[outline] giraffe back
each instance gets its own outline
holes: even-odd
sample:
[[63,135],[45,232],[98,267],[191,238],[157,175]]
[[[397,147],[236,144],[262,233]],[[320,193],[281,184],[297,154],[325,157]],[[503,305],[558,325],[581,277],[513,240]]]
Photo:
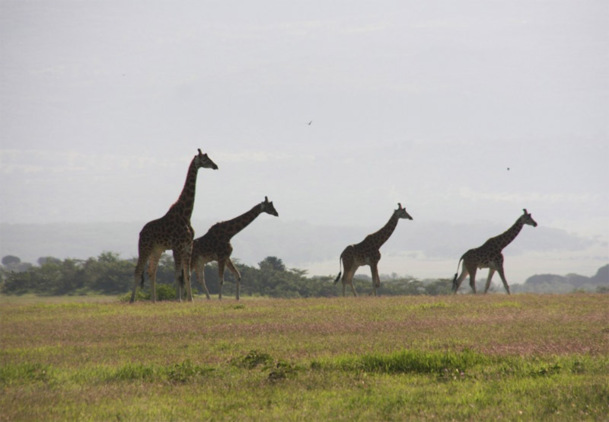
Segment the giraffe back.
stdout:
[[158,250],[162,251],[169,250],[181,250],[189,245],[193,241],[194,235],[194,230],[188,221],[176,214],[167,219],[167,216],[151,221],[144,226],[140,232],[138,246],[140,252]]

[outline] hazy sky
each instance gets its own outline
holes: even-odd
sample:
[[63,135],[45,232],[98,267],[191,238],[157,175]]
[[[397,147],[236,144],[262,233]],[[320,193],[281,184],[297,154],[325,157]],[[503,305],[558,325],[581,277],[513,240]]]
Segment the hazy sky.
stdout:
[[[432,257],[433,241],[450,244],[460,252],[449,260],[455,265],[461,253],[509,227],[526,207],[541,226],[520,235],[531,239],[558,234],[529,248],[534,260],[520,259],[527,272],[561,272],[553,267],[567,256],[576,257],[569,268],[586,273],[609,262],[609,30],[609,1],[594,1],[265,1],[0,1],[0,223],[17,224],[65,222],[145,222],[162,216],[179,195],[190,159],[199,147],[219,165],[219,171],[200,170],[193,220],[214,221],[235,217],[268,195],[280,213],[279,222],[261,223],[265,229],[307,227],[362,227],[361,233],[337,242],[345,247],[382,226],[400,201],[415,219],[401,224],[387,246],[396,254],[380,272],[401,271],[400,254],[408,254],[408,272],[416,274],[417,258]],[[467,236],[470,224],[486,224],[490,229]],[[336,266],[342,247],[324,258]],[[574,247],[555,244],[563,241],[585,245]],[[133,231],[133,251],[135,255],[138,230]],[[461,228],[445,236],[446,227]],[[199,236],[207,227],[195,227]]]

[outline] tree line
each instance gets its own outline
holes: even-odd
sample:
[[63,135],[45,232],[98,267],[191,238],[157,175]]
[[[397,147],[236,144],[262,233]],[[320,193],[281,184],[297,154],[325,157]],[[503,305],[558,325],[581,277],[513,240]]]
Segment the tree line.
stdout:
[[[120,295],[127,294],[133,288],[133,273],[136,259],[121,259],[118,254],[111,252],[104,252],[97,257],[93,257],[85,260],[75,259],[40,258],[37,265],[22,262],[18,257],[10,256],[3,257],[0,269],[0,292],[9,295],[35,294],[40,295],[82,295],[91,294]],[[255,296],[279,298],[332,297],[342,295],[341,284],[334,284],[334,276],[307,276],[306,271],[299,269],[288,269],[280,258],[269,256],[259,263],[257,268],[234,261],[242,276],[241,291],[242,296]],[[451,293],[452,281],[448,279],[428,281],[423,281],[410,277],[399,277],[394,275],[383,279],[379,293],[383,295],[435,295]],[[161,291],[160,298],[175,298],[173,257],[166,254],[160,260],[157,272],[157,284]],[[211,296],[218,294],[219,277],[216,263],[206,265],[205,272],[206,283]],[[359,294],[368,294],[372,288],[370,278],[365,275],[355,278],[355,287]],[[228,298],[235,295],[235,285],[231,274],[227,271],[222,295]],[[193,292],[201,294],[203,291],[193,272],[192,282]],[[140,298],[146,299],[150,285],[146,276],[144,292]]]

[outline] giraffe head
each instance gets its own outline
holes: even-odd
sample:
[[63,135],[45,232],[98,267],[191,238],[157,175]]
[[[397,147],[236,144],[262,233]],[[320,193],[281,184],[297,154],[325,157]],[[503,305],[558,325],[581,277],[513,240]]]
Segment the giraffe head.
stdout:
[[531,225],[531,226],[535,227],[537,226],[537,222],[533,219],[531,214],[526,211],[528,210],[524,209],[523,210],[524,213],[520,218],[523,224]]
[[406,209],[402,207],[401,203],[398,203],[398,210],[397,208],[394,212],[394,217],[407,219],[412,220],[414,219],[407,213]]
[[201,149],[198,149],[198,155],[195,156],[195,160],[196,168],[210,168],[216,170],[218,169],[218,166],[210,159],[206,153],[204,155],[201,151]]
[[272,200],[271,202],[268,201],[268,197],[265,196],[265,200],[260,204],[261,210],[261,212],[264,212],[274,216],[278,216],[278,213],[274,207]]

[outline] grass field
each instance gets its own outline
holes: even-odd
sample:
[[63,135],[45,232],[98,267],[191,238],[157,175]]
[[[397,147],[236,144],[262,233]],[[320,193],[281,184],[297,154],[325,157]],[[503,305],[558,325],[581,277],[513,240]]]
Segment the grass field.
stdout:
[[264,299],[209,301],[199,299],[194,303],[137,303],[132,306],[111,298],[49,299],[0,298],[0,420],[143,420],[158,421],[181,420],[362,420],[609,420],[609,295],[593,294],[549,295],[496,295],[423,297],[410,296],[280,300]]

